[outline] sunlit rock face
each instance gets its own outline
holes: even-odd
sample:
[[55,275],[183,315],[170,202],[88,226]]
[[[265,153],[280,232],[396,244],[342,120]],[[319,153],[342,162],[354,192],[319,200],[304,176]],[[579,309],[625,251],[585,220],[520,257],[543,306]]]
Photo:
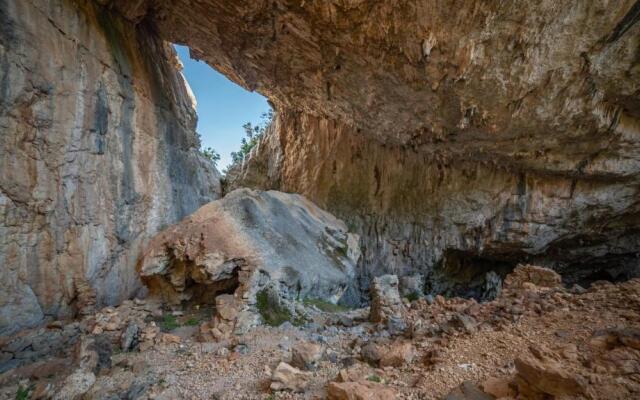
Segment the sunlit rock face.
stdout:
[[219,196],[219,174],[197,152],[198,141],[195,131],[195,111],[173,49],[160,40],[148,25],[134,26],[119,16],[98,8],[91,2],[60,0],[1,0],[0,9],[0,335],[41,322],[43,318],[71,316],[88,303],[111,304],[131,296],[142,287],[134,268],[141,248],[152,234]]
[[[138,265],[140,276],[148,287],[151,296],[162,298],[168,304],[192,301],[196,304],[214,304],[220,301],[219,295],[233,293],[239,309],[239,317],[236,327],[237,331],[245,331],[259,321],[256,294],[261,292],[277,304],[290,310],[291,315],[297,315],[295,303],[304,300],[321,300],[325,302],[351,305],[353,301],[356,265],[360,257],[357,235],[350,233],[344,223],[300,195],[273,191],[256,191],[244,188],[231,192],[221,199],[205,205],[179,223],[164,230],[151,241]],[[236,320],[229,315],[223,319]]]

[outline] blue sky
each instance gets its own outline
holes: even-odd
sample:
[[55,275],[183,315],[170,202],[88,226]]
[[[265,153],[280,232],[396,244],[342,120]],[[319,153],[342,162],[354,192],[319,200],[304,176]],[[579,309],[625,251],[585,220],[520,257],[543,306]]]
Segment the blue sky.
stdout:
[[232,82],[205,63],[190,59],[188,47],[175,45],[184,67],[183,73],[192,89],[197,101],[198,125],[197,130],[200,134],[203,148],[212,147],[220,154],[221,158],[218,164],[218,169],[222,170],[231,163],[230,153],[239,149],[241,140],[244,136],[243,124],[247,122],[254,124],[260,121],[260,115],[270,109],[265,97],[255,92],[249,92]]

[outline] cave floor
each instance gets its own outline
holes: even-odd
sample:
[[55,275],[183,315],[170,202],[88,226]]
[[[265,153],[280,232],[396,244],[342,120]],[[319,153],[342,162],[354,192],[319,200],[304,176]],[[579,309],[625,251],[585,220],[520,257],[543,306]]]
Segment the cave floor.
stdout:
[[[91,317],[92,331],[83,335],[77,346],[78,361],[59,368],[50,365],[55,358],[11,370],[0,376],[0,398],[14,399],[20,387],[30,391],[31,398],[48,398],[66,388],[68,393],[82,393],[76,398],[151,399],[383,399],[395,395],[398,399],[568,398],[625,399],[640,397],[640,279],[617,284],[598,282],[587,290],[548,289],[530,285],[520,290],[503,292],[495,301],[479,304],[473,300],[436,298],[431,305],[424,298],[408,303],[405,319],[408,328],[401,334],[366,321],[368,309],[336,313],[316,312],[313,321],[299,327],[286,323],[279,327],[260,326],[243,335],[216,342],[199,342],[197,325],[189,315],[160,318],[162,312],[142,301],[104,310]],[[88,362],[82,340],[106,335],[114,343],[123,342],[128,320],[144,321],[135,351],[123,351],[116,345],[108,351],[106,366],[94,361],[95,381],[83,389],[81,379],[71,379]],[[271,390],[280,362],[291,363],[292,350],[310,343],[320,344],[322,355],[310,371],[296,371],[280,380],[292,390]],[[333,382],[361,382],[351,393],[328,389]]]

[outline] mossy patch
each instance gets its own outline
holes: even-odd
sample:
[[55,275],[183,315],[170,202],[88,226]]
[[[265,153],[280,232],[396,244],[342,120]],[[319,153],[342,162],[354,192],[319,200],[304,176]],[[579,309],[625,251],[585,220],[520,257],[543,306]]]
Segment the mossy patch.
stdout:
[[412,302],[418,300],[420,297],[418,293],[414,292],[408,294],[404,297],[410,302]]
[[307,306],[314,306],[322,311],[332,313],[336,313],[348,311],[348,308],[343,306],[331,303],[324,300],[307,298],[302,302]]
[[367,377],[367,380],[372,382],[381,383],[382,381],[381,377],[380,377],[377,375],[371,375]]
[[164,331],[170,331],[179,327],[180,325],[177,320],[175,316],[171,314],[164,314],[162,321],[160,322],[161,328]]
[[15,398],[17,400],[28,400],[31,396],[31,392],[33,388],[34,387],[25,387],[19,386],[16,393]]
[[283,322],[292,321],[292,313],[286,308],[269,301],[269,297],[266,288],[256,294],[256,305],[260,314],[265,322],[267,324],[271,326],[280,326]]

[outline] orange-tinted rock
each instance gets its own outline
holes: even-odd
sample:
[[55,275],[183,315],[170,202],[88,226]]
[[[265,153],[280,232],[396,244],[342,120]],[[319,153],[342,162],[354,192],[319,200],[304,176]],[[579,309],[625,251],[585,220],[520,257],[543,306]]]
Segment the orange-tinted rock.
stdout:
[[400,342],[395,342],[386,347],[384,347],[381,353],[381,357],[379,363],[380,367],[385,367],[390,366],[395,367],[399,367],[412,362],[415,356],[415,349],[412,343],[407,341],[398,341]]
[[396,392],[392,389],[380,384],[368,381],[360,381],[358,382],[331,382],[327,387],[327,395],[329,400],[393,400],[397,398]]
[[529,285],[534,285],[534,287],[549,288],[558,288],[562,287],[562,278],[559,274],[552,270],[547,268],[531,265],[519,265],[504,279],[504,288],[517,290],[525,288]]
[[75,315],[91,315],[96,305],[115,304],[133,296],[142,286],[135,270],[135,264],[143,244],[164,226],[175,222],[220,194],[219,176],[212,164],[199,154],[194,103],[181,73],[174,49],[146,28],[135,27],[116,13],[95,6],[93,1],[2,1],[2,56],[0,114],[0,335],[38,324],[45,316],[71,317]]
[[586,393],[587,382],[580,376],[573,373],[562,364],[558,362],[556,357],[551,353],[543,349],[532,349],[533,356],[525,355],[515,360],[515,365],[518,373],[517,377],[518,381],[519,392],[524,393],[537,392],[543,394],[557,396],[571,396],[582,395]]

